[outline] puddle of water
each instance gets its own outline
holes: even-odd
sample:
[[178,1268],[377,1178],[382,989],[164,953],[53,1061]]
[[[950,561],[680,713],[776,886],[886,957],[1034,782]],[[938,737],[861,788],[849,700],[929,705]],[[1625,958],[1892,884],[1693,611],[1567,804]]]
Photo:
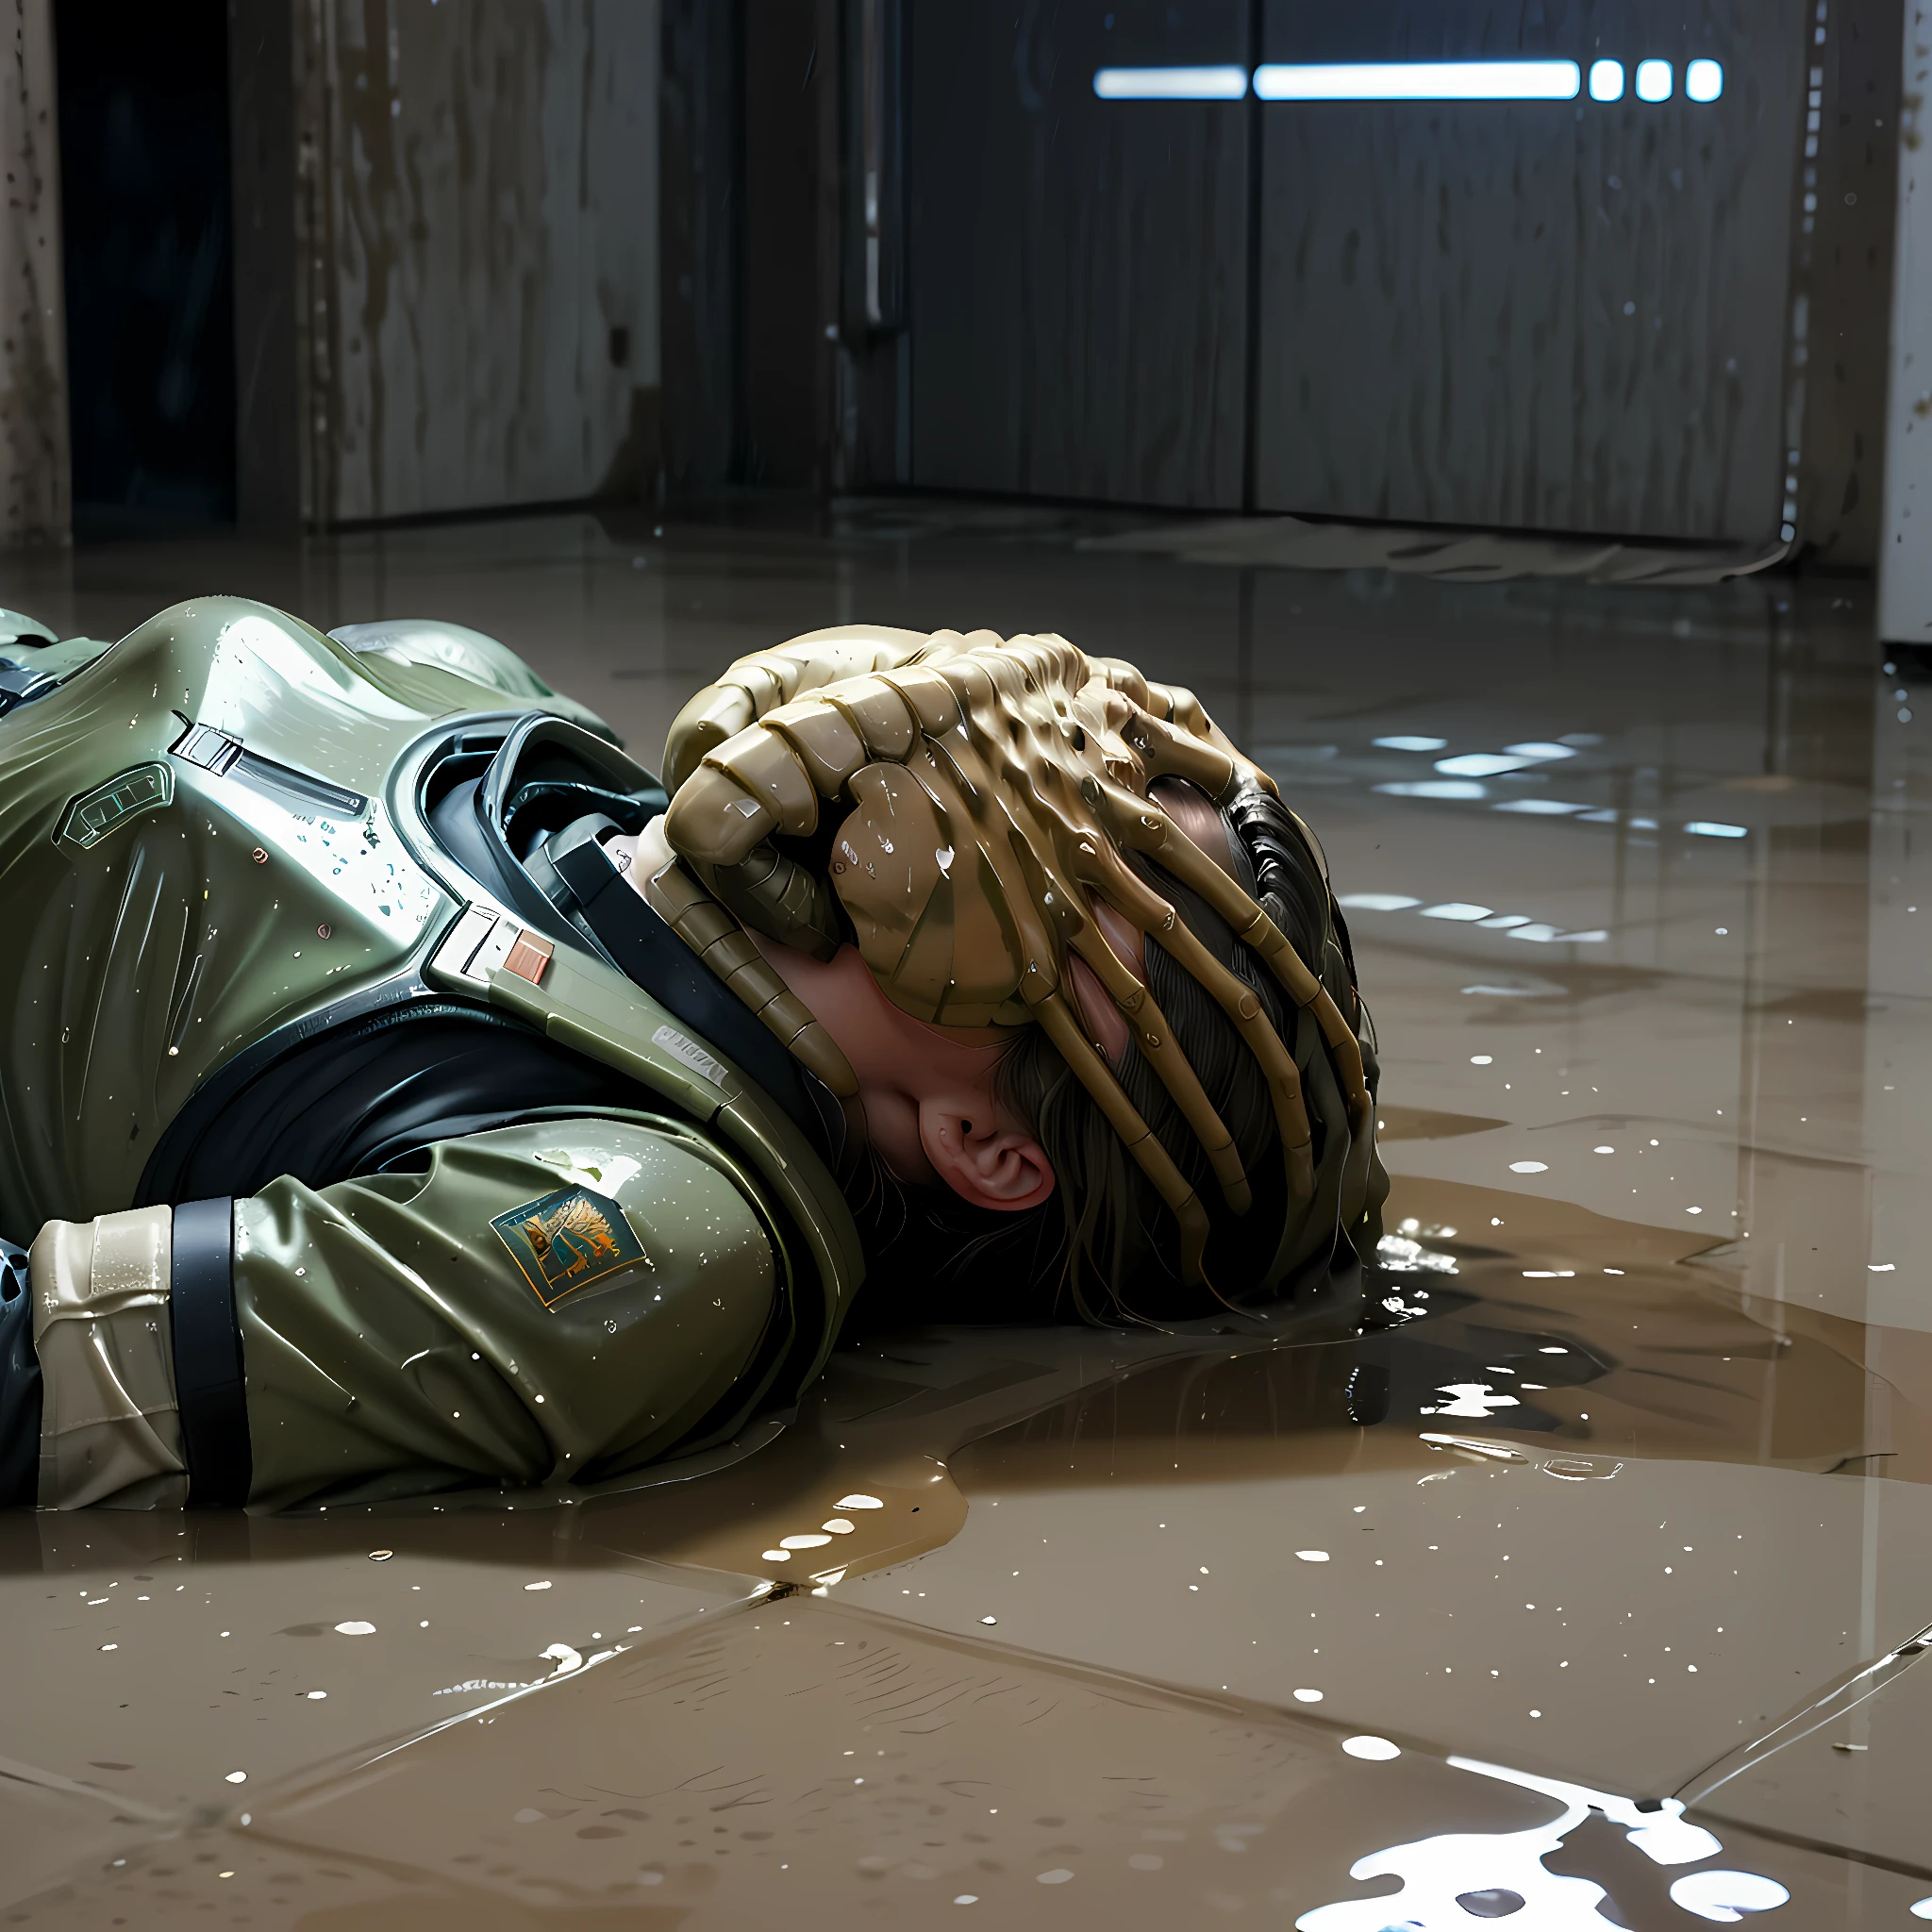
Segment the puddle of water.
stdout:
[[[1532,1835],[1539,1869],[1683,1912],[1601,1805],[1548,1839],[1576,1802],[1524,1777],[1655,1800],[1779,1724],[1803,1699],[1922,1624],[1932,1592],[1928,1342],[1747,1298],[1699,1238],[1501,1191],[1402,1179],[1391,1208],[1402,1242],[1377,1291],[1407,1320],[1362,1341],[1284,1347],[1250,1332],[927,1331],[848,1346],[783,1436],[734,1466],[567,1508],[425,1507],[273,1520],[88,1515],[0,1522],[0,1598],[38,1666],[0,1692],[19,1802],[0,1808],[0,1895],[38,1924],[162,1924],[215,1906],[273,1925],[735,1924],[754,1912],[839,1918],[876,1899],[916,1924],[934,1908],[1062,1923],[1068,1906],[1145,1925],[1349,1908],[1394,1890],[1399,1865],[1352,1881],[1351,1864],[1460,1833],[1491,1839],[1464,1892],[1511,1891],[1509,1833]],[[1853,1880],[1832,1856],[1754,1836],[1749,1819],[1712,1825],[1737,1869],[1773,1876],[1824,1924]],[[1522,1768],[1516,1783],[1447,1764],[1454,1753]],[[1400,1744],[1386,1762],[1340,1749],[1365,1733]]]

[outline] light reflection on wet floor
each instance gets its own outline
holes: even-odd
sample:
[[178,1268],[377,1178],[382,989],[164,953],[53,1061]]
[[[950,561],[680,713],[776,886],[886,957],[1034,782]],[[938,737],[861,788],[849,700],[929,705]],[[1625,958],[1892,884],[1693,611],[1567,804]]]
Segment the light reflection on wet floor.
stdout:
[[[1353,915],[1384,1048],[1393,1268],[1374,1284],[1401,1325],[1366,1341],[1301,1345],[1249,1331],[914,1330],[848,1346],[792,1429],[731,1468],[567,1508],[433,1509],[276,1521],[94,1515],[0,1521],[0,1588],[18,1663],[0,1697],[0,1900],[18,1923],[491,1928],[1003,1919],[1193,1924],[1645,1926],[1767,1912],[1767,1925],[1903,1925],[1932,1886],[1923,1826],[1927,1677],[1908,1643],[1932,1619],[1932,1343],[1911,1217],[1922,1191],[1924,1055],[1909,812],[1922,780],[1856,625],[1825,594],[1761,585],[1689,595],[1370,583],[1264,574],[1244,638],[1229,577],[1153,560],[1124,567],[960,543],[837,562],[795,539],[701,530],[633,571],[629,548],[571,522],[550,543],[611,579],[569,610],[559,681],[649,703],[625,727],[651,738],[689,675],[777,632],[859,614],[909,622],[948,598],[1009,629],[1043,622],[1181,675],[1274,760],[1348,888],[1419,903]],[[461,534],[341,545],[280,597],[331,622],[422,607],[500,629],[540,659],[543,529],[528,525],[492,585]],[[1442,758],[1563,740],[1562,799],[1593,814],[1511,811],[1547,758],[1483,777],[1484,800],[1378,791]],[[1425,757],[1373,745],[1398,735],[1441,737]],[[1742,841],[1683,831],[1690,823],[1746,824]]]

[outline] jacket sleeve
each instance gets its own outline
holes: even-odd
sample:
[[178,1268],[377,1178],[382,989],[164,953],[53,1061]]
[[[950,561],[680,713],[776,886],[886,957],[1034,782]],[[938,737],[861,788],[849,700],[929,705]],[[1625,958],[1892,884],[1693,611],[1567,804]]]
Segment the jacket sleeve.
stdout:
[[584,1117],[514,1126],[435,1144],[421,1170],[370,1175],[315,1189],[284,1177],[251,1198],[48,1224],[31,1250],[32,1325],[43,1389],[38,1496],[42,1507],[223,1503],[276,1508],[317,1500],[369,1501],[496,1482],[519,1488],[588,1481],[640,1466],[683,1442],[706,1419],[735,1421],[756,1399],[791,1307],[782,1249],[751,1179],[698,1134],[672,1123]]

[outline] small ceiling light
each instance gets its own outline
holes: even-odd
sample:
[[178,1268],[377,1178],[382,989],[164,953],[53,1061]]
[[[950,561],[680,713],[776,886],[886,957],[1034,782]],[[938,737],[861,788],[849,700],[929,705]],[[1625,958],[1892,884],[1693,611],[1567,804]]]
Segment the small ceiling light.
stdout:
[[1636,68],[1636,92],[1641,100],[1657,104],[1670,98],[1674,89],[1674,72],[1671,61],[1652,58],[1641,61]]
[[1688,64],[1685,78],[1685,90],[1688,99],[1704,105],[1716,100],[1722,95],[1724,82],[1723,67],[1717,60],[1698,58]]

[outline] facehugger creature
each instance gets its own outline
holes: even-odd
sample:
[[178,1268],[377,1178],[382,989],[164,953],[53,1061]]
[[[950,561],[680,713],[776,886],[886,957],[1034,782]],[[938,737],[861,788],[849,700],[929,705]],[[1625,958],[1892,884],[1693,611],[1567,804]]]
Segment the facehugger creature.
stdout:
[[[653,904],[805,1064],[841,1096],[857,1091],[851,1069],[831,1038],[760,956],[743,926],[827,958],[849,932],[880,988],[905,1012],[932,1024],[1041,1026],[1180,1224],[1182,1279],[1202,1286],[1210,1218],[1197,1192],[1133,1105],[1069,995],[1070,958],[1091,971],[1205,1151],[1228,1214],[1246,1215],[1254,1193],[1234,1143],[1146,983],[1111,941],[1097,908],[1156,940],[1217,1003],[1266,1074],[1291,1200],[1307,1200],[1314,1186],[1312,1133],[1297,1064],[1251,990],[1216,958],[1124,857],[1142,854],[1210,905],[1318,1025],[1346,1106],[1352,1140],[1341,1201],[1359,1201],[1374,1151],[1372,1104],[1357,1031],[1364,1018],[1351,986],[1349,1016],[1257,903],[1149,794],[1159,779],[1186,779],[1220,807],[1274,782],[1238,751],[1190,691],[1151,683],[1128,663],[1088,656],[1058,637],[846,629],[746,656],[683,708],[669,734],[665,777],[673,803],[639,850]],[[812,841],[837,812],[828,862],[817,868],[786,851],[786,841]],[[1298,817],[1294,822],[1320,864],[1320,847]]]

